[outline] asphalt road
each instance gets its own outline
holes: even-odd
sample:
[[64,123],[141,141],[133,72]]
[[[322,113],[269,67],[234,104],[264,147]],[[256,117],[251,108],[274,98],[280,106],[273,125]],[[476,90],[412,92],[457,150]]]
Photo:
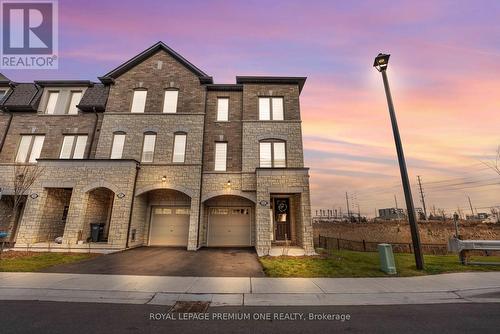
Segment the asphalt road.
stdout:
[[[5,333],[161,333],[174,333],[178,334],[191,333],[203,334],[214,333],[334,333],[338,332],[365,333],[497,333],[500,326],[500,303],[478,304],[444,304],[422,305],[372,306],[290,307],[221,307],[209,308],[208,316],[211,320],[185,320],[186,314],[169,313],[169,307],[148,305],[106,304],[50,302],[15,301],[0,301],[0,332]],[[250,317],[250,320],[213,320],[216,317],[226,316]],[[307,320],[310,314],[319,317],[330,316],[345,320]],[[176,319],[153,320],[149,319],[166,317],[168,315]],[[270,316],[272,320],[254,320],[254,317],[265,318]],[[284,320],[273,319],[282,316]]]

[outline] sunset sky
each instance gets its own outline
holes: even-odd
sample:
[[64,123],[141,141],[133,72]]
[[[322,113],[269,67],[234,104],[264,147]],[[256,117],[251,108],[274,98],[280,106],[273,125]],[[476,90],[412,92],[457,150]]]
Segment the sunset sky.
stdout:
[[[95,79],[160,40],[164,42],[214,78],[215,83],[234,83],[236,75],[308,76],[301,98],[306,167],[310,167],[313,211],[319,208],[346,208],[345,195],[347,190],[356,212],[358,203],[362,214],[373,216],[375,209],[394,206],[394,193],[401,207],[404,202],[400,185],[399,172],[381,76],[372,66],[373,58],[380,52],[391,53],[388,73],[404,146],[411,182],[416,184],[416,176],[421,174],[428,207],[445,208],[449,214],[459,207],[470,214],[466,195],[470,195],[473,205],[481,211],[492,205],[500,205],[500,177],[480,162],[493,159],[500,140],[500,1],[384,1],[102,1],[73,1],[59,0],[59,70],[31,71],[3,71],[11,80],[23,82],[39,79]],[[416,187],[413,194],[416,207],[421,207]]]

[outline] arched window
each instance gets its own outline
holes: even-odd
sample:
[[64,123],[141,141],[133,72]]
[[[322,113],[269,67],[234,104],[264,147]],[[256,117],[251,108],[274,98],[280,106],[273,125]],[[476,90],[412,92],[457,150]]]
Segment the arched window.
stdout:
[[174,144],[173,151],[172,162],[177,163],[184,163],[185,161],[185,155],[187,139],[187,133],[183,132],[178,132],[174,133]]
[[118,131],[113,133],[113,138],[110,156],[110,159],[121,159],[123,154],[124,145],[125,143],[126,133],[122,131]]
[[260,140],[259,145],[260,167],[265,168],[286,168],[286,142],[282,140],[271,139]]
[[141,158],[141,162],[153,162],[154,158],[154,154],[156,141],[156,133],[154,132],[146,132],[144,133],[143,146]]

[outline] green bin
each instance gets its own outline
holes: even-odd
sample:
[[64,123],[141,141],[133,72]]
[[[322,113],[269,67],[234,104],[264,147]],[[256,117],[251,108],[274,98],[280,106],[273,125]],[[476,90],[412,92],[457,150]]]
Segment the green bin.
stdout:
[[392,246],[389,244],[386,243],[382,244],[378,244],[377,248],[379,253],[381,270],[388,274],[395,274],[397,273],[393,254],[392,250]]

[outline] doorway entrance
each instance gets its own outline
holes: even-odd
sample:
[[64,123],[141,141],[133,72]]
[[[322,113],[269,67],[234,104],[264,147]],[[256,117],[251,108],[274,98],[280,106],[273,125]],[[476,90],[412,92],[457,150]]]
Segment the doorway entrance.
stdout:
[[291,226],[290,203],[290,199],[277,197],[278,198],[273,198],[273,212],[275,241],[287,241],[291,240]]

